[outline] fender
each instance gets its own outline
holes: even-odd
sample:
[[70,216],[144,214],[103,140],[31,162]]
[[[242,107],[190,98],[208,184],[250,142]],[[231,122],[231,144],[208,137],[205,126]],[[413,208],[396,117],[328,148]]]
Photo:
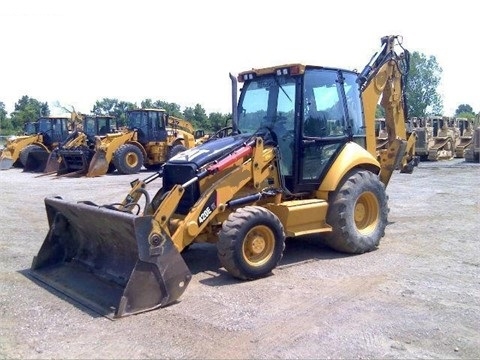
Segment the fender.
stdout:
[[348,172],[355,168],[365,168],[377,174],[380,172],[380,165],[376,158],[370,154],[367,150],[353,142],[351,142],[346,144],[329,170],[321,184],[318,190],[320,198],[326,198],[326,193],[336,190],[339,184]]

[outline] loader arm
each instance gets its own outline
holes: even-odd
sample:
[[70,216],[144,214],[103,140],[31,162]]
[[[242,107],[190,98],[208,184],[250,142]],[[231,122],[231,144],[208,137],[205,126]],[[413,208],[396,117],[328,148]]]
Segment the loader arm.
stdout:
[[5,146],[0,155],[0,170],[10,169],[16,161],[19,160],[21,151],[29,145],[42,142],[42,135],[29,135],[27,136],[20,136],[12,140],[8,140]]
[[[149,236],[150,240],[166,235],[170,237],[176,248],[180,252],[193,241],[218,214],[226,210],[229,206],[229,202],[246,186],[250,184],[260,193],[260,184],[275,171],[276,167],[270,165],[276,160],[276,150],[270,147],[264,148],[262,138],[256,138],[254,147],[247,145],[230,156],[210,166],[196,177],[183,184],[177,184],[171,189],[155,212],[153,217],[155,221]],[[184,193],[185,188],[196,182],[217,174],[222,176],[217,176],[207,189],[203,191],[202,195],[191,209],[184,219],[176,223],[172,232],[170,222]]]
[[185,120],[171,116],[168,116],[168,125],[174,128],[179,128],[190,133],[190,134],[194,134],[194,129],[193,125],[189,122]]
[[136,131],[125,131],[127,132],[114,133],[110,133],[103,137],[97,136],[95,138],[95,153],[89,165],[89,167],[86,177],[92,177],[101,176],[107,174],[111,162],[112,162],[114,153],[119,147],[132,140],[136,140]]
[[384,149],[379,150],[381,168],[379,176],[381,181],[387,186],[394,170],[398,169],[402,172],[411,173],[416,160],[414,156],[416,135],[414,132],[407,137],[406,124],[406,103],[405,94],[406,76],[408,72],[409,60],[408,50],[400,54],[395,53],[394,47],[398,41],[398,36],[382,37],[382,49],[372,59],[359,76],[358,80],[362,91],[362,101],[364,105],[367,142],[367,149],[372,155],[376,155],[375,122],[376,105],[380,102],[385,110],[385,125],[388,135],[388,143]]

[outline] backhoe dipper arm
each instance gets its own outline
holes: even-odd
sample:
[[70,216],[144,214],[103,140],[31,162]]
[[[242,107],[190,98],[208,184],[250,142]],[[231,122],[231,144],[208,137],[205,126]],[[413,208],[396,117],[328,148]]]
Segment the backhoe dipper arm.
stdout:
[[381,168],[379,176],[381,181],[387,186],[394,170],[399,169],[403,172],[412,172],[414,160],[415,132],[407,138],[406,125],[406,104],[405,87],[409,64],[409,54],[407,50],[400,54],[395,53],[395,45],[401,46],[399,36],[387,36],[382,38],[382,48],[377,52],[359,75],[357,81],[360,85],[362,93],[362,99],[364,106],[367,142],[367,150],[372,154],[376,154],[375,127],[375,117],[376,107],[381,97],[381,104],[385,110],[385,121],[388,138],[387,148],[380,151],[379,155]]

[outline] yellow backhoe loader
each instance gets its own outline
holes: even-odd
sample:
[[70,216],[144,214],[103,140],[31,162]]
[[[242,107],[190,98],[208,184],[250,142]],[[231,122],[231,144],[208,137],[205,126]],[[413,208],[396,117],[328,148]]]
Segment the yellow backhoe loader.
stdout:
[[52,150],[68,137],[69,133],[68,125],[71,119],[67,117],[47,116],[49,117],[41,117],[34,123],[29,125],[28,134],[14,138],[7,143],[0,157],[0,169],[4,170],[16,166],[24,167],[24,171],[42,172],[47,164],[48,158]]
[[169,116],[163,109],[136,109],[127,112],[127,127],[124,131],[108,134],[102,138],[97,137],[95,152],[87,173],[87,177],[101,176],[114,169],[123,174],[131,174],[138,173],[143,166],[150,170],[158,170],[168,159],[185,150],[195,147],[194,130],[190,123],[185,120]]
[[[216,243],[221,265],[235,278],[246,280],[258,279],[271,274],[283,256],[286,238],[315,234],[332,248],[342,252],[357,254],[375,250],[385,233],[389,208],[386,188],[395,169],[408,173],[414,169],[412,154],[415,139],[407,136],[405,127],[406,109],[404,88],[409,64],[409,51],[397,52],[401,36],[386,36],[381,39],[381,48],[360,73],[336,68],[296,64],[281,65],[242,72],[236,77],[231,74],[233,128],[232,135],[212,140],[169,159],[158,172],[143,180],[133,181],[131,189],[121,204],[97,205],[89,201],[69,202],[59,197],[45,198],[45,204],[50,229],[30,269],[31,275],[104,315],[113,319],[170,305],[182,296],[192,276],[180,253],[193,242]],[[377,157],[375,133],[375,109],[381,97],[390,144]],[[160,178],[163,184],[151,199],[146,186]],[[237,98],[237,82],[244,84]]]

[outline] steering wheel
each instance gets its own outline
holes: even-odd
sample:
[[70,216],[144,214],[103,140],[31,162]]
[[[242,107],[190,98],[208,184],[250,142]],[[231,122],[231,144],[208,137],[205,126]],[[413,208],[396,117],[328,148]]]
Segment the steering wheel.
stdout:
[[208,141],[219,138],[227,137],[232,135],[233,131],[233,126],[229,126],[222,128],[215,132],[208,140]]

